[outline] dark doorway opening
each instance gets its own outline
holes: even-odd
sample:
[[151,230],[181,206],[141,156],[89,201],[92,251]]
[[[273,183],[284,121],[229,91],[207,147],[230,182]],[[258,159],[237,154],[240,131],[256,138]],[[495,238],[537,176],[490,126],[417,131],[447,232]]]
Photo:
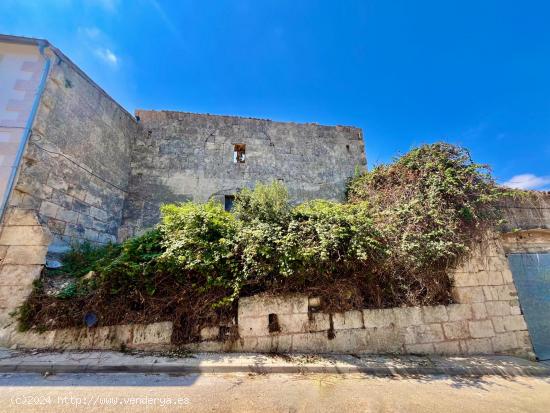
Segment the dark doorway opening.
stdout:
[[235,198],[235,196],[233,195],[225,195],[224,200],[224,205],[225,211],[232,211]]

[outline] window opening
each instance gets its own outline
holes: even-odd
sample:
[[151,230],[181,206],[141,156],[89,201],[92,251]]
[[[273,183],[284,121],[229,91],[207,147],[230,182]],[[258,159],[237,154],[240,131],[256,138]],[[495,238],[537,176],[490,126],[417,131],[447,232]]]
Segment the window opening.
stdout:
[[245,144],[235,144],[234,147],[233,162],[236,163],[243,163],[245,162],[245,158],[246,146]]

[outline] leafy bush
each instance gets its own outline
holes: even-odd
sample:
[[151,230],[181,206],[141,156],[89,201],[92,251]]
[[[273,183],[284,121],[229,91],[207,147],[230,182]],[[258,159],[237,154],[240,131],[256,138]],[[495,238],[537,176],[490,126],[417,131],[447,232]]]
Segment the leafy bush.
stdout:
[[133,289],[139,289],[151,295],[156,291],[155,279],[156,275],[164,269],[159,260],[160,255],[164,252],[162,245],[162,238],[160,230],[156,229],[147,232],[140,236],[130,239],[122,244],[119,255],[108,261],[103,261],[94,269],[100,276],[100,283],[107,287],[110,294],[124,294]]
[[337,276],[343,265],[351,267],[360,262],[363,266],[373,264],[385,255],[384,247],[381,241],[381,235],[374,227],[370,214],[370,207],[368,203],[348,204],[343,204],[327,201],[309,201],[295,208],[292,213],[292,219],[289,225],[285,241],[289,248],[287,255],[302,272],[316,272],[325,274],[329,276]]
[[354,307],[384,307],[449,303],[451,283],[446,270],[466,253],[471,240],[497,221],[499,216],[496,203],[502,195],[484,166],[473,163],[467,150],[442,143],[422,146],[386,165],[382,165],[352,179],[348,186],[348,203],[315,200],[292,207],[286,190],[281,183],[259,184],[253,189],[244,189],[236,197],[233,213],[226,212],[221,205],[213,201],[203,204],[188,203],[162,206],[162,222],[154,229],[121,245],[75,251],[66,257],[65,270],[79,277],[93,269],[99,275],[93,279],[77,281],[73,290],[63,292],[64,300],[41,296],[39,289],[26,305],[22,323],[39,325],[55,317],[57,327],[81,323],[82,312],[91,309],[102,312],[102,323],[141,321],[174,320],[179,340],[197,339],[201,325],[232,315],[232,303],[237,297],[263,291],[312,293],[321,296],[326,310],[342,310]]
[[468,251],[471,241],[485,229],[496,224],[500,216],[496,202],[504,195],[504,191],[495,185],[487,166],[474,163],[466,149],[445,143],[436,143],[414,149],[391,164],[378,166],[371,171],[353,179],[348,188],[348,200],[352,203],[369,201],[376,228],[384,235],[389,258],[382,263],[376,271],[395,280],[394,291],[401,291],[402,300],[414,303],[430,302],[448,294],[451,285],[445,271]]
[[162,222],[159,228],[162,238],[162,244],[164,248],[163,259],[180,270],[200,274],[203,278],[205,288],[215,285],[220,286],[231,282],[232,276],[237,269],[237,262],[234,255],[234,248],[237,226],[235,218],[232,214],[225,211],[221,204],[211,201],[205,204],[197,204],[190,202],[178,205],[165,205],[161,208]]
[[246,188],[242,189],[238,194],[235,200],[234,209],[234,213],[237,219],[243,222],[252,222],[256,221],[260,222],[273,223],[284,225],[288,221],[291,210],[288,193],[284,185],[278,181],[274,181],[269,184],[257,183],[253,190]]

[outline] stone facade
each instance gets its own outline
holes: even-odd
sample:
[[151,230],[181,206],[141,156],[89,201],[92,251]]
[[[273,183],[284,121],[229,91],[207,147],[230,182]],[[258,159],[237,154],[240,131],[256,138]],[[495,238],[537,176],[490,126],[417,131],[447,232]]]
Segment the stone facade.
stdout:
[[[138,110],[136,113],[144,130],[143,134],[137,135],[132,154],[132,168],[129,191],[124,214],[125,234],[130,235],[140,229],[150,227],[158,222],[160,204],[168,202],[192,200],[202,202],[212,198],[224,201],[224,196],[233,195],[241,188],[251,187],[257,182],[282,181],[288,189],[291,199],[296,202],[318,198],[343,200],[346,181],[358,170],[365,170],[366,162],[362,133],[360,129],[342,126],[331,127],[314,124],[303,124],[227,116],[204,115],[178,112]],[[235,145],[244,145],[245,153],[244,162],[236,162],[234,158]]]
[[[265,120],[171,112],[139,111],[141,125],[61,52],[44,40],[0,35],[0,56],[3,78],[9,86],[8,95],[0,96],[0,134],[2,150],[0,157],[0,190],[6,186],[6,201],[0,229],[0,327],[4,328],[0,341],[6,342],[13,329],[12,312],[24,302],[43,267],[46,255],[53,257],[84,241],[99,244],[118,241],[157,223],[161,203],[189,200],[204,201],[212,197],[224,201],[223,195],[234,194],[239,188],[253,186],[256,181],[282,180],[288,185],[293,199],[299,201],[316,197],[342,199],[345,180],[366,163],[361,131],[355,128],[272,122]],[[245,162],[234,163],[232,144],[246,144]],[[17,172],[13,186],[8,188],[7,180],[13,168]],[[38,85],[43,75],[45,80],[43,92]],[[36,111],[31,111],[37,97]],[[23,158],[14,155],[20,150]]]
[[54,235],[55,244],[63,248],[82,240],[100,243],[115,242],[122,217],[122,210],[128,186],[131,144],[139,128],[134,119],[100,89],[83,76],[70,64],[60,59],[51,69],[31,133],[15,187],[9,203],[10,207],[37,211],[38,218]]
[[[121,107],[64,55],[46,41],[0,35],[0,55],[4,66],[13,68],[6,80],[12,89],[9,96],[0,98],[0,134],[9,145],[1,143],[7,159],[0,158],[0,191],[13,167],[19,171],[6,203],[7,208],[34,211],[42,225],[53,234],[53,243],[49,252],[65,251],[70,245],[84,241],[99,243],[115,242],[158,223],[160,204],[193,199],[200,202],[213,198],[224,201],[224,195],[233,195],[242,187],[252,187],[256,182],[283,181],[295,202],[316,198],[343,199],[346,179],[367,166],[361,129],[351,127],[275,122],[267,120],[173,112],[137,111],[140,122]],[[31,125],[20,164],[14,154],[25,141],[21,133],[26,123]],[[234,144],[240,144],[245,152],[241,162],[234,162]],[[39,95],[38,84],[44,69],[48,69],[43,92]],[[35,96],[39,98],[36,113],[31,112]],[[4,59],[4,51],[12,53]]]
[[[31,39],[22,39],[28,47],[44,46],[41,58],[50,63],[35,66],[46,69],[44,89],[41,95],[33,82],[34,91],[24,103],[28,105],[36,95],[39,100],[34,118],[26,111],[29,128],[28,140],[19,139],[23,153],[12,190],[7,200],[0,228],[0,342],[5,343],[15,327],[11,316],[31,292],[33,281],[40,276],[47,254],[57,254],[68,250],[73,243],[85,241],[100,243],[114,241],[122,218],[122,209],[128,185],[131,143],[139,128],[137,122],[61,53],[46,42],[35,42]],[[12,43],[14,38],[0,37],[0,51]],[[32,80],[38,76],[33,74]]]
[[2,230],[0,234],[0,345],[5,345],[15,327],[15,322],[11,316],[32,292],[33,283],[40,275],[44,264],[48,246],[52,240],[51,232],[40,223],[35,211],[11,208],[6,213]]
[[530,191],[522,194],[522,196],[515,199],[508,199],[502,205],[502,209],[504,213],[505,222],[502,227],[502,232],[508,232],[520,230],[543,229],[550,229],[550,192]]
[[[343,199],[345,180],[366,164],[361,130],[351,127],[273,122],[265,120],[171,112],[139,111],[140,124],[60,52],[45,42],[47,46],[44,56],[51,63],[45,86],[4,215],[0,231],[0,344],[36,347],[73,348],[164,348],[170,345],[172,323],[149,326],[124,326],[63,330],[43,334],[17,333],[11,315],[24,301],[42,270],[47,255],[66,251],[71,244],[85,241],[104,243],[122,239],[157,223],[160,203],[189,200],[222,199],[258,181],[280,180],[285,183],[294,202],[315,198]],[[319,304],[315,297],[298,296],[283,298],[254,297],[240,299],[237,323],[240,339],[233,341],[220,340],[228,326],[212,326],[203,330],[203,342],[188,346],[194,350],[411,353],[440,354],[508,353],[532,355],[531,345],[513,281],[504,253],[518,251],[550,251],[550,195],[539,195],[506,205],[508,224],[504,231],[515,231],[502,237],[491,236],[474,250],[470,258],[454,271],[454,304],[447,306],[352,311],[340,314],[327,314],[317,311]],[[244,162],[234,162],[235,144],[245,150]],[[33,39],[25,39],[26,44],[35,44]]]

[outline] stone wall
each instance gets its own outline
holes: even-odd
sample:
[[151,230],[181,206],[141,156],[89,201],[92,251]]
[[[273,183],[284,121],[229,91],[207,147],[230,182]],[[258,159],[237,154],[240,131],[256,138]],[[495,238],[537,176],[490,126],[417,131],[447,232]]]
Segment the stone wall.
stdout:
[[[260,296],[241,298],[238,304],[238,316],[233,325],[203,327],[200,342],[187,345],[187,349],[196,351],[309,352],[470,355],[475,354],[511,354],[533,358],[532,346],[500,237],[493,235],[474,248],[470,257],[452,272],[455,284],[453,295],[455,303],[443,306],[356,310],[331,314],[321,312],[319,298],[300,295],[282,297]],[[139,348],[164,349],[171,347],[172,322],[165,322],[147,327],[150,333],[138,333],[147,328],[143,326],[118,326],[62,330],[43,333],[14,333],[8,343],[28,347],[99,349]],[[232,340],[231,329],[238,330],[238,338]],[[148,337],[144,342],[142,336]]]
[[139,350],[166,350],[171,348],[172,322],[157,322],[159,323],[107,326],[89,329],[85,328],[78,328],[53,330],[42,333],[30,332],[13,332],[10,337],[9,344],[22,348],[45,348],[69,350],[85,349],[108,350],[124,350],[128,349]]
[[71,244],[85,240],[97,243],[116,241],[117,232],[121,222],[123,205],[130,174],[130,156],[132,140],[139,130],[136,120],[115,102],[71,63],[57,55],[53,55],[51,69],[33,126],[13,193],[8,207],[34,211],[41,223],[50,230],[54,238],[53,250],[66,248]]
[[48,229],[42,226],[35,212],[29,210],[17,209],[9,209],[4,217],[3,227],[0,234],[0,345],[6,345],[10,338],[10,334],[15,330],[15,320],[12,319],[12,315],[31,293],[34,281],[39,277],[43,267],[48,247],[52,239]]
[[519,230],[541,229],[550,229],[550,192],[532,191],[524,191],[521,196],[514,199],[508,199],[502,204],[502,208],[504,215],[505,222],[502,227],[502,231],[506,232]]
[[57,254],[68,250],[71,244],[87,241],[94,243],[104,243],[115,240],[122,216],[122,209],[129,177],[131,142],[140,128],[135,120],[56,49],[49,45],[45,52],[51,63],[50,70],[18,172],[0,227],[0,346],[12,341],[16,323],[11,316],[30,294],[34,280],[39,277],[45,263],[47,254]]
[[229,350],[267,352],[326,352],[465,355],[503,353],[534,357],[529,336],[506,257],[499,236],[488,236],[482,244],[476,246],[469,258],[452,272],[454,283],[453,296],[455,303],[444,306],[354,310],[342,313],[328,314],[318,311],[319,302],[318,298],[305,296],[281,297],[258,296],[240,299],[238,311],[238,328],[240,339],[230,345],[219,342],[216,328],[203,329],[203,342],[191,347],[197,350]]
[[[156,224],[160,203],[187,200],[204,201],[212,197],[220,199],[258,181],[280,180],[287,186],[294,202],[315,198],[342,199],[347,178],[366,164],[361,130],[349,127],[273,122],[265,120],[171,112],[138,111],[142,126],[57,50],[50,47],[51,68],[12,195],[0,229],[0,344],[60,348],[117,348],[122,345],[132,348],[163,348],[170,346],[171,322],[149,326],[122,326],[61,330],[43,334],[17,333],[11,315],[30,293],[33,281],[40,275],[47,254],[65,251],[72,244],[86,240],[96,243],[112,241]],[[240,299],[238,317],[234,326],[213,326],[203,329],[201,342],[188,347],[194,350],[410,353],[472,354],[502,352],[531,356],[531,345],[500,237],[492,236],[474,249],[471,257],[455,270],[454,304],[447,306],[352,311],[339,314],[323,314],[315,297],[298,296],[282,298],[254,297]],[[550,251],[550,194],[538,194],[505,204],[507,221],[503,240],[506,251]],[[234,144],[246,144],[245,163],[233,163]],[[226,341],[228,328],[238,328],[240,339]]]
[[[150,227],[158,222],[159,207],[162,203],[188,200],[205,201],[213,197],[223,202],[225,195],[235,194],[240,188],[253,186],[257,181],[264,182],[279,180],[286,185],[293,201],[301,201],[317,198],[343,200],[346,180],[353,175],[356,169],[362,170],[367,166],[361,129],[341,126],[332,127],[310,124],[287,123],[256,119],[161,111],[136,111],[145,133],[138,136],[132,155],[132,173],[128,198],[124,213],[124,221],[130,235],[134,229]],[[234,163],[234,144],[245,144],[245,163]]]

